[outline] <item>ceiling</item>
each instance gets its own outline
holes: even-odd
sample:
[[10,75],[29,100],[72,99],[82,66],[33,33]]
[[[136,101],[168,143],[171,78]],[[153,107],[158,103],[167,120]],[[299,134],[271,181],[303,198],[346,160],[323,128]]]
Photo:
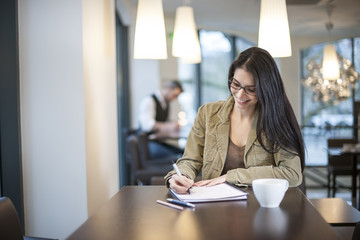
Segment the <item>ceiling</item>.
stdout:
[[[195,21],[198,28],[215,29],[222,29],[257,34],[259,26],[260,6],[261,0],[190,0],[190,4],[194,9]],[[328,36],[325,24],[329,19],[325,9],[326,4],[329,0],[286,0],[290,31],[291,35],[296,36]],[[332,36],[340,36],[353,37],[360,36],[360,0],[331,0],[335,7],[331,16],[331,21],[334,25],[334,29],[331,32]],[[175,17],[175,13],[176,7],[180,6],[185,2],[182,0],[163,0],[164,13],[168,17]],[[132,4],[137,5],[137,0],[129,0]]]

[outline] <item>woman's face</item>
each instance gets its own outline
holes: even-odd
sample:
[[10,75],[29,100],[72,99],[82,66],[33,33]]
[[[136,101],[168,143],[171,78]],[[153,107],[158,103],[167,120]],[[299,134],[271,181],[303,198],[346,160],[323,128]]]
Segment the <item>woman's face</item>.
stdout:
[[231,92],[234,98],[235,102],[235,107],[236,107],[242,110],[255,110],[255,109],[257,102],[257,98],[255,92],[255,83],[252,75],[243,69],[239,68],[238,67],[235,71],[232,82],[230,86]]

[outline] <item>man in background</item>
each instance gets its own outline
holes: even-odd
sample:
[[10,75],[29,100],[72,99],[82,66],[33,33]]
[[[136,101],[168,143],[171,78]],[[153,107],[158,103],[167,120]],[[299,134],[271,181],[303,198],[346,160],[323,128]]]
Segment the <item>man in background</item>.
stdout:
[[170,103],[175,101],[177,98],[183,91],[180,81],[174,80],[165,84],[161,91],[158,91],[149,96],[145,97],[140,104],[140,113],[139,115],[140,127],[142,131],[149,132],[150,136],[149,146],[150,156],[153,158],[159,158],[176,154],[182,154],[183,150],[179,148],[174,140],[168,140],[173,139],[179,134],[178,111],[170,108]]

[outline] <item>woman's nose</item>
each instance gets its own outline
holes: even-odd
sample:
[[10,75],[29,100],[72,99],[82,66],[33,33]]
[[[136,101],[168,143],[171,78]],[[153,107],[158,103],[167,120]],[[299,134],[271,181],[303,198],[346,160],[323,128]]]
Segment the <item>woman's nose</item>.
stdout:
[[243,87],[242,89],[241,87],[240,91],[239,89],[235,95],[237,95],[235,96],[239,98],[240,97],[244,95],[245,94],[246,94]]

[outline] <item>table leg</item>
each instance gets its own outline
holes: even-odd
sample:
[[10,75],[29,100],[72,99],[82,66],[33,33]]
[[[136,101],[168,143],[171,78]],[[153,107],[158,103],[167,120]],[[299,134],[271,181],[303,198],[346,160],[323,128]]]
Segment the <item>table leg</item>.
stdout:
[[358,205],[357,196],[357,155],[355,154],[353,154],[352,163],[352,206],[358,209],[359,209]]

